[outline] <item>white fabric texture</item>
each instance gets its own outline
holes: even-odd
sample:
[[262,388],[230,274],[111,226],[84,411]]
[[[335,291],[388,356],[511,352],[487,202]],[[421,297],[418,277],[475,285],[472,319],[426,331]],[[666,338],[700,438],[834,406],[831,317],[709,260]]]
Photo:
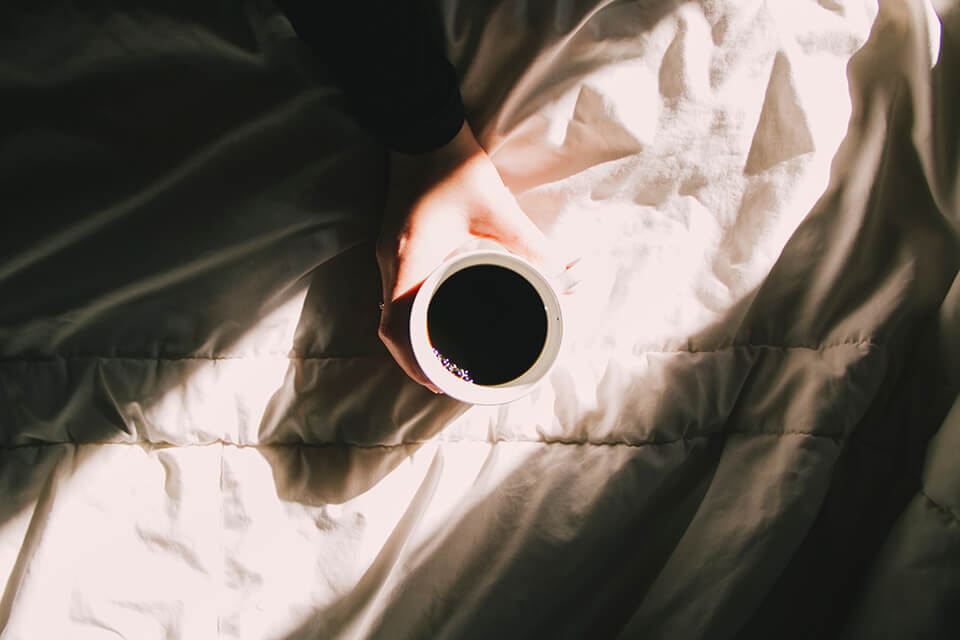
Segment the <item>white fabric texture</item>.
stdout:
[[[37,10],[0,41],[0,79],[23,125],[0,145],[10,231],[0,247],[0,585],[0,638],[373,638],[602,637],[685,638],[774,637],[840,628],[849,637],[878,637],[895,600],[913,599],[915,637],[932,637],[957,621],[947,604],[960,593],[960,578],[940,573],[924,595],[905,580],[960,554],[960,474],[951,468],[958,441],[960,369],[960,216],[955,89],[960,25],[955,4],[907,0],[462,2],[447,0],[437,8],[474,131],[525,211],[558,244],[579,256],[580,286],[565,302],[569,326],[561,358],[549,379],[530,396],[502,407],[466,407],[407,381],[376,338],[379,280],[372,250],[383,196],[384,154],[348,116],[342,97],[275,7],[260,2],[217,12]],[[850,508],[904,493],[885,530]],[[791,611],[790,584],[822,585],[821,610]],[[854,594],[839,613],[827,603],[841,587]],[[877,536],[875,554],[856,555],[868,546],[860,524]],[[849,514],[849,527],[830,529],[833,513]]]

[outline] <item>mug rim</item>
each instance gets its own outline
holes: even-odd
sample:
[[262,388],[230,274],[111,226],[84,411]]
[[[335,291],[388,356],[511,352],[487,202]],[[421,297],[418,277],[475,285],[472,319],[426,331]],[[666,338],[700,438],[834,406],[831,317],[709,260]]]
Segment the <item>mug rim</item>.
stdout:
[[[518,256],[501,251],[480,249],[467,252],[446,261],[431,273],[423,283],[415,296],[411,310],[409,329],[412,349],[419,366],[429,380],[444,393],[466,403],[486,405],[502,404],[516,399],[526,394],[548,374],[557,359],[562,341],[563,325],[560,302],[555,290],[547,278],[529,262]],[[434,293],[440,285],[457,272],[477,265],[492,265],[506,268],[520,275],[533,287],[543,303],[547,321],[547,330],[543,346],[536,360],[523,374],[509,381],[495,385],[480,385],[465,381],[448,371],[434,354],[427,330],[427,312]]]

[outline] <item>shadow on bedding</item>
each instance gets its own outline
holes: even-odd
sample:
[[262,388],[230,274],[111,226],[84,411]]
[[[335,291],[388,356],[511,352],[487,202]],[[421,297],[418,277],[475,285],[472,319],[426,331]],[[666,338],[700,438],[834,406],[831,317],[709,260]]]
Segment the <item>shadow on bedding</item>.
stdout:
[[[448,522],[416,549],[409,544],[439,479],[444,456],[438,455],[420,487],[381,550],[352,590],[316,612],[283,638],[291,640],[326,637],[581,637],[622,627],[670,557],[711,484],[722,447],[722,437],[690,446],[680,465],[663,474],[663,466],[676,461],[676,452],[623,448],[614,452],[578,445],[541,445],[512,474],[497,478],[489,493],[464,497],[469,506],[456,520]],[[495,444],[474,487],[485,487],[486,473],[493,474],[506,443]],[[644,486],[642,499],[627,502],[636,486]],[[571,476],[554,473],[565,466]],[[532,488],[531,477],[540,478]]]
[[[100,360],[129,361],[113,380],[148,380],[155,395],[137,398],[147,407],[205,366],[207,356],[224,355],[265,315],[307,288],[292,360],[256,431],[263,448],[281,498],[305,504],[341,504],[372,488],[463,409],[405,380],[375,341],[375,297],[336,274],[350,271],[369,284],[376,275],[367,244],[374,226],[369,218],[338,239],[339,252],[311,232],[327,223],[303,212],[341,207],[356,198],[333,165],[316,165],[310,142],[344,141],[338,120],[319,127],[315,99],[286,102],[303,88],[299,78],[276,90],[288,109],[239,112],[240,96],[203,113],[224,132],[178,174],[182,140],[146,131],[169,156],[136,165],[137,145],[113,155],[110,136],[98,138],[110,114],[84,122],[56,89],[31,95],[63,126],[41,156],[25,155],[36,166],[46,166],[65,139],[97,164],[57,158],[59,170],[86,169],[59,194],[44,189],[42,180],[15,185],[23,221],[43,204],[36,223],[70,228],[63,251],[20,253],[20,248],[54,236],[38,226],[21,226],[5,252],[27,265],[0,278],[0,294],[21,304],[3,308],[3,365],[18,374],[48,362],[57,368],[37,398],[37,433],[21,433],[29,444],[54,438],[96,440],[142,427],[112,403],[88,407],[89,414],[75,415],[68,396],[59,406],[43,402],[69,382],[98,385],[103,398],[130,389],[105,387]],[[648,447],[593,447],[559,443],[530,443],[529,466],[507,475],[442,533],[407,558],[399,554],[436,486],[426,481],[375,562],[354,591],[311,615],[289,638],[317,637],[348,624],[394,569],[409,572],[382,608],[380,634],[390,638],[390,621],[406,624],[417,614],[440,629],[468,604],[493,629],[514,628],[517,635],[558,637],[603,625],[622,629],[643,601],[711,493],[730,438],[725,425],[706,438]],[[876,175],[852,140],[834,172],[862,166],[858,191],[828,194],[795,235],[767,282],[689,343],[701,347],[772,345],[771,363],[799,337],[820,346],[865,303],[870,283],[889,277],[887,258],[904,247],[920,247],[907,293],[921,297],[925,308],[875,329],[904,343],[923,333],[942,288],[945,242],[913,236],[913,228],[937,229],[916,165],[886,166],[886,185],[869,198]],[[864,362],[877,368],[864,414],[851,416],[850,431],[831,432],[823,444],[843,450],[835,461],[819,453],[818,479],[828,486],[813,512],[795,522],[806,536],[783,556],[789,563],[756,601],[773,616],[758,618],[747,631],[793,624],[798,633],[843,616],[888,525],[915,484],[913,474],[929,433],[909,421],[938,358],[890,364],[878,356]],[[231,254],[227,241],[210,252],[226,259],[219,263],[181,243],[182,229],[195,229],[209,243],[226,234],[248,249]],[[117,200],[126,203],[90,237],[70,226]],[[286,214],[289,233],[260,246],[255,243]],[[406,584],[431,585],[433,575],[453,577],[427,596],[404,589]],[[729,420],[757,399],[747,379]],[[157,317],[162,319],[183,344],[156,339]],[[123,190],[170,169],[168,178],[139,192]],[[242,64],[235,68],[242,85],[266,81]],[[533,531],[525,562],[514,563],[524,533]],[[844,245],[834,234],[848,217],[855,231]],[[350,171],[376,168],[361,150]],[[83,190],[114,174],[113,191]],[[833,257],[849,267],[833,274],[820,268]],[[90,324],[78,325],[70,311],[88,307]],[[195,263],[196,270],[166,272],[160,265]],[[508,609],[493,609],[499,592],[510,594]],[[3,425],[20,423],[11,401]],[[80,191],[90,199],[72,203],[62,194]],[[917,343],[926,358],[934,348],[933,338]],[[646,493],[642,502],[623,500],[639,487]],[[100,426],[77,435],[71,429],[76,423]],[[191,76],[192,86],[206,96],[203,78]],[[720,565],[734,568],[739,557],[718,557]],[[555,518],[569,507],[577,513],[570,522]],[[896,152],[910,155],[908,141],[899,138]],[[691,601],[709,585],[689,585]],[[56,319],[43,326],[27,321],[38,316]],[[149,94],[136,103],[151,114]],[[29,150],[34,137],[19,140],[20,150]],[[166,90],[182,86],[163,74]],[[433,608],[418,612],[411,604],[426,602]],[[36,103],[27,101],[18,108],[26,115]],[[860,439],[855,447],[845,443],[852,432]],[[555,470],[570,469],[566,482]],[[915,375],[914,388],[900,384]],[[171,279],[150,280],[159,271]],[[750,371],[762,371],[759,356]],[[368,214],[376,202],[363,200]],[[898,122],[905,136],[910,122]],[[483,595],[470,589],[484,583]]]
[[[42,7],[9,19],[0,29],[5,62],[0,77],[6,112],[0,161],[6,222],[0,238],[0,396],[0,452],[100,442],[176,444],[343,441],[356,442],[429,437],[418,425],[441,425],[451,406],[405,378],[375,335],[380,284],[371,248],[382,205],[383,155],[346,115],[340,99],[274,7],[236,6],[233,11],[145,12],[106,4],[84,12],[68,6]],[[267,366],[280,361],[288,370],[263,417],[246,415],[247,396],[264,392]],[[292,350],[275,316],[306,296]],[[73,52],[52,65],[45,51],[63,49]],[[345,480],[338,496],[363,490]],[[209,406],[218,402],[235,410],[210,414]],[[18,492],[26,505],[37,496]],[[278,487],[290,486],[280,471]]]

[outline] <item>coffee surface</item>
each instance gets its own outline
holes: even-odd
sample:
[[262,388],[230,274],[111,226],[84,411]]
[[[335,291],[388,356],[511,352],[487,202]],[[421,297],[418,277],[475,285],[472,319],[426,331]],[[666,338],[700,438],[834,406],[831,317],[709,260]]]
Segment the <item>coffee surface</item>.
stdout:
[[445,280],[434,293],[427,312],[427,329],[430,342],[450,371],[454,366],[467,371],[471,380],[479,385],[493,385],[505,383],[522,375],[536,362],[545,344],[547,329],[547,319],[543,301],[532,285],[514,271],[495,265],[475,265],[456,272]]

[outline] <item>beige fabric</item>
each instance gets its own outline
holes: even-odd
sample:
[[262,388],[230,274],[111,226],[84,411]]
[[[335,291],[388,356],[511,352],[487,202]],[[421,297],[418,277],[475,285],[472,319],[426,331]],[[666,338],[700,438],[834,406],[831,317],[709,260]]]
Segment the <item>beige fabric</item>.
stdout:
[[583,255],[579,292],[568,299],[569,340],[547,385],[502,408],[463,407],[408,382],[376,339],[379,281],[371,248],[382,198],[383,153],[348,119],[341,98],[272,6],[253,2],[215,15],[150,10],[25,16],[4,39],[0,83],[24,122],[0,150],[13,226],[0,257],[0,525],[0,638],[355,638],[570,637],[717,638],[846,633],[864,638],[905,628],[931,638],[956,624],[957,573],[942,569],[958,559],[959,476],[951,464],[957,436],[958,305],[957,44],[956,5],[932,8],[919,1],[725,2],[449,2],[438,5],[451,57],[458,67],[470,121],[524,210],[557,242]]

